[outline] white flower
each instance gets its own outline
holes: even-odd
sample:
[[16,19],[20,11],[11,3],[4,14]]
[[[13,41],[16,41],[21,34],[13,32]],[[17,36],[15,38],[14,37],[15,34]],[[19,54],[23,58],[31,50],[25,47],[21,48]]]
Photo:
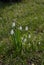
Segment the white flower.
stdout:
[[29,33],[28,38],[31,38],[31,35]]
[[22,37],[21,39],[23,40],[25,38]]
[[22,30],[22,26],[20,26],[19,29]]
[[28,31],[28,26],[27,27],[26,25],[25,30]]
[[15,27],[15,22],[13,22],[12,25],[12,27]]
[[42,42],[39,42],[39,46],[41,43]]
[[33,62],[32,65],[35,65]]
[[11,33],[12,36],[14,34],[14,30],[12,29],[10,33]]
[[27,39],[26,38],[22,41],[26,42]]
[[25,45],[25,42],[28,40],[25,38],[23,38],[22,43],[22,45]]

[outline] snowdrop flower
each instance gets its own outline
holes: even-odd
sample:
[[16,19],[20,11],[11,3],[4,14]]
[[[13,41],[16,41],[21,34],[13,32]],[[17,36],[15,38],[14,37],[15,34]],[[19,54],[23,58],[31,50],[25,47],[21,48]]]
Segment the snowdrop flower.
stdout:
[[26,25],[25,30],[28,31],[28,26],[27,27]]
[[31,38],[31,35],[29,33],[28,38]]
[[15,22],[13,22],[12,25],[12,27],[15,27]]
[[34,65],[34,63],[31,64]]
[[26,38],[22,41],[26,42],[27,39]]
[[39,41],[39,46],[41,44]]
[[12,29],[10,33],[11,33],[12,36],[14,34],[14,30]]
[[22,30],[22,26],[20,26],[19,29]]
[[22,37],[21,39],[23,40],[25,38]]

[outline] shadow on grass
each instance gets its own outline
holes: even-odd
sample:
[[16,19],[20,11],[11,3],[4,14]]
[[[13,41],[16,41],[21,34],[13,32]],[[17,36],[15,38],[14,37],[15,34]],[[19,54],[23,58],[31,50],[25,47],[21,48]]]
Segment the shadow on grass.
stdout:
[[2,9],[7,6],[9,6],[13,4],[20,3],[22,1],[20,0],[20,1],[8,2],[6,2],[0,1],[0,9]]
[[5,8],[3,7],[9,6],[12,4],[10,3],[6,3],[0,2],[0,9]]

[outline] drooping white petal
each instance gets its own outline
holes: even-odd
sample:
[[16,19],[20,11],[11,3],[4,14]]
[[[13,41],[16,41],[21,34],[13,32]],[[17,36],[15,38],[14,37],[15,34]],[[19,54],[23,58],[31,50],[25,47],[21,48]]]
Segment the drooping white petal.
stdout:
[[14,34],[14,30],[12,29],[10,33],[12,36]]
[[28,26],[27,27],[26,25],[25,30],[28,31]]
[[15,22],[13,22],[12,25],[12,27],[15,27]]
[[32,65],[35,65],[33,62]]
[[28,38],[31,38],[31,35],[29,33]]
[[25,39],[23,38],[22,36],[21,40]]
[[27,40],[25,37],[23,41],[26,42]]
[[22,30],[22,26],[20,26],[19,29]]
[[37,43],[40,45],[41,43],[42,42]]

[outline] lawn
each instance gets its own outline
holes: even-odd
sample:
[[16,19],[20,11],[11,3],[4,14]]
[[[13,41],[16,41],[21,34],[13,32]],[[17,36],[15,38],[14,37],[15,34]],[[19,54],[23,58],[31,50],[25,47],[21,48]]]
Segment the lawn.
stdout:
[[44,65],[44,0],[23,0],[22,2],[18,2],[17,4],[17,2],[13,3],[14,2],[10,3],[6,3],[0,2],[0,65]]

